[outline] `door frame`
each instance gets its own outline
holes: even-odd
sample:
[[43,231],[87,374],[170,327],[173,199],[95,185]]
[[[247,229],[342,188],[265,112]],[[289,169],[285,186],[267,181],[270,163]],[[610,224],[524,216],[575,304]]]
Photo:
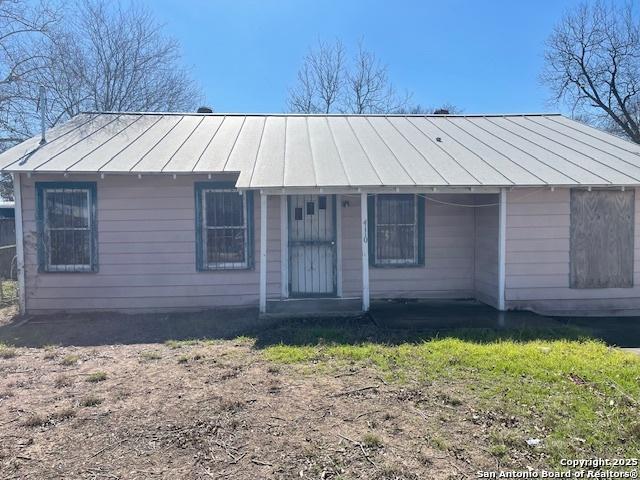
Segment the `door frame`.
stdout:
[[[337,219],[338,214],[341,213],[337,206],[337,194],[329,194],[317,193],[313,193],[286,195],[287,233],[286,249],[287,253],[285,258],[287,275],[287,290],[288,298],[337,298],[342,289],[338,284],[341,280],[342,274],[337,271],[342,268],[339,262],[339,255],[341,258],[341,245],[339,245],[341,234],[338,229],[341,223]],[[296,197],[313,196],[319,197],[324,195],[330,201],[333,217],[332,221],[333,227],[333,276],[333,287],[331,291],[326,293],[301,293],[293,292],[292,287],[291,249],[292,197]],[[328,243],[325,241],[317,243]]]

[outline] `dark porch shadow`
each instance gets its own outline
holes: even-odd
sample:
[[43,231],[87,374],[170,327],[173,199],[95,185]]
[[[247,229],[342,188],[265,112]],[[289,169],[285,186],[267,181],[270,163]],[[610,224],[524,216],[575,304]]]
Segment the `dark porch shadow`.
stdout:
[[133,315],[106,313],[17,317],[0,326],[0,342],[17,346],[40,347],[47,345],[61,345],[90,346],[124,344],[162,343],[168,340],[205,339],[229,339],[241,336],[255,338],[256,349],[281,343],[292,345],[314,345],[320,343],[356,344],[366,342],[389,344],[414,343],[436,338],[451,337],[480,343],[502,340],[520,341],[565,339],[572,340],[587,338],[601,339],[609,344],[625,347],[640,347],[640,317],[600,318],[589,317],[557,318],[541,316],[528,312],[499,312],[490,307],[471,301],[447,301],[443,302],[388,302],[375,304],[370,314],[321,319],[317,318],[264,319],[259,317],[256,308],[162,314],[139,314]]
[[169,340],[179,340],[209,338],[227,339],[236,337],[256,328],[259,323],[257,308],[235,308],[226,310],[170,313],[126,314],[112,312],[61,314],[15,317],[0,327],[0,341],[14,346],[41,347],[46,345],[75,346],[91,346],[125,344],[161,343]]

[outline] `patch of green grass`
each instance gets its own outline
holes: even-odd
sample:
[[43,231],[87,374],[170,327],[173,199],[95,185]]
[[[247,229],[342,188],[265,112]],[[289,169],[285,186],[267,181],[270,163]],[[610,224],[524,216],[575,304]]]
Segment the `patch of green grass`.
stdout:
[[508,448],[503,444],[496,444],[498,445],[493,445],[489,447],[489,453],[493,456],[498,458],[502,458],[506,456],[509,452]]
[[233,340],[236,345],[251,345],[255,343],[255,339],[251,337],[242,335],[237,337]]
[[74,365],[79,361],[80,357],[77,355],[73,354],[69,354],[62,358],[61,363],[62,365],[66,366],[70,366]]
[[378,448],[382,447],[383,443],[381,438],[373,432],[368,432],[364,434],[361,442],[363,446],[370,448]]
[[102,371],[98,371],[88,375],[86,379],[87,382],[91,382],[95,383],[99,382],[104,381],[107,379],[107,373]]
[[85,407],[94,407],[100,405],[103,401],[102,399],[98,397],[93,395],[91,395],[84,397],[80,402],[80,406]]
[[433,437],[428,438],[428,442],[432,447],[437,449],[441,451],[445,451],[449,449],[449,445],[445,439],[438,435],[431,436]]
[[43,357],[45,360],[49,360],[54,359],[57,355],[58,354],[58,350],[60,347],[59,345],[51,344],[47,344],[42,347],[45,353],[44,353]]
[[0,344],[0,358],[5,359],[9,359],[14,357],[18,354],[17,353],[15,349],[5,344],[1,343]]
[[162,357],[159,352],[153,351],[144,351],[140,353],[141,360],[149,361],[158,360],[162,358]]
[[0,281],[1,297],[1,302],[2,306],[7,306],[16,303],[18,298],[17,291],[17,282],[13,280],[6,280],[1,282]]
[[445,405],[454,406],[454,407],[462,405],[463,403],[461,400],[456,397],[454,397],[448,393],[447,392],[443,392],[443,393],[437,395],[438,397]]
[[[432,339],[418,343],[405,343],[394,345],[367,342],[352,344],[323,342],[315,345],[274,345],[263,349],[264,356],[272,362],[289,364],[298,363],[313,371],[330,366],[338,368],[353,364],[374,367],[390,380],[422,383],[458,385],[455,396],[447,393],[438,397],[442,403],[454,407],[465,403],[479,411],[491,412],[501,418],[516,419],[508,428],[519,428],[518,442],[496,441],[493,447],[498,455],[501,447],[527,450],[526,433],[535,426],[544,428],[541,449],[557,464],[561,458],[574,458],[582,455],[629,456],[640,449],[640,438],[636,434],[640,427],[636,419],[640,413],[640,357],[592,340],[555,340],[493,339],[487,333],[487,339],[478,341],[475,331],[476,341],[464,340],[464,332],[457,332],[455,338]],[[526,332],[525,339],[534,333]]]
[[189,358],[189,357],[185,355],[181,355],[177,360],[179,364],[184,364],[188,362]]
[[[189,339],[179,340],[171,339],[164,342],[165,346],[174,349],[178,349],[184,347],[210,345],[215,345],[221,343],[221,339],[209,338],[202,338],[198,339]],[[244,341],[243,338],[249,338],[247,337],[238,337],[234,340],[241,343]],[[254,339],[250,339],[252,343]]]
[[170,347],[168,348],[176,349],[188,346],[192,346],[197,345],[201,343],[201,341],[197,339],[188,339],[186,340],[169,340],[165,341],[165,346]]

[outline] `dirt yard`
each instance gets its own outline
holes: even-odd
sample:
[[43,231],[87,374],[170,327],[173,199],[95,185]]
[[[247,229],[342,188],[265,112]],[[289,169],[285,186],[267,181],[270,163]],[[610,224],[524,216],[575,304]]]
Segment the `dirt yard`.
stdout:
[[[16,349],[14,357],[1,360],[0,415],[0,466],[3,478],[264,478],[403,478],[458,478],[458,473],[480,467],[493,468],[497,463],[476,440],[483,428],[469,433],[468,412],[459,412],[428,392],[385,385],[375,372],[364,370],[328,375],[311,375],[264,361],[248,342],[226,341],[214,344],[181,346],[145,345],[72,348]],[[445,440],[454,447],[450,450],[432,442]]]
[[[362,361],[336,361],[332,363],[309,356],[312,347],[284,347],[273,341],[273,349],[260,344],[261,339],[242,337],[230,340],[186,341],[121,345],[14,347],[4,345],[0,351],[0,476],[4,479],[78,478],[82,479],[213,478],[247,479],[268,478],[359,479],[444,479],[475,478],[475,471],[544,466],[549,462],[545,451],[525,444],[526,437],[545,437],[544,422],[524,420],[500,408],[485,409],[475,400],[481,385],[470,385],[469,377],[444,376],[437,380],[421,378],[391,379],[376,362]],[[331,331],[310,332],[319,348]],[[637,406],[628,406],[636,416]]]

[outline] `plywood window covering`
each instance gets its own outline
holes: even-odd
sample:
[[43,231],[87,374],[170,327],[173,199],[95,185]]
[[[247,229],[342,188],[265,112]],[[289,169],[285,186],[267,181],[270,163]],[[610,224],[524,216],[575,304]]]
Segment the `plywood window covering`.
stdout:
[[74,182],[36,182],[38,233],[38,254],[40,271],[53,272],[92,272],[97,270],[96,191],[96,183]]
[[593,190],[571,189],[570,259],[570,287],[578,289],[599,288],[621,288],[633,286],[634,245],[634,190],[627,191],[604,189]]
[[250,192],[244,194],[232,188],[224,188],[214,185],[210,187],[201,184],[197,190],[198,233],[197,231],[199,259],[198,263],[199,269],[206,270],[246,269],[252,266],[251,258],[250,239],[251,235],[249,206],[251,197]]
[[410,194],[380,194],[369,197],[369,219],[371,223],[369,243],[370,247],[370,261],[375,266],[415,266],[424,264],[424,200],[416,195]]

